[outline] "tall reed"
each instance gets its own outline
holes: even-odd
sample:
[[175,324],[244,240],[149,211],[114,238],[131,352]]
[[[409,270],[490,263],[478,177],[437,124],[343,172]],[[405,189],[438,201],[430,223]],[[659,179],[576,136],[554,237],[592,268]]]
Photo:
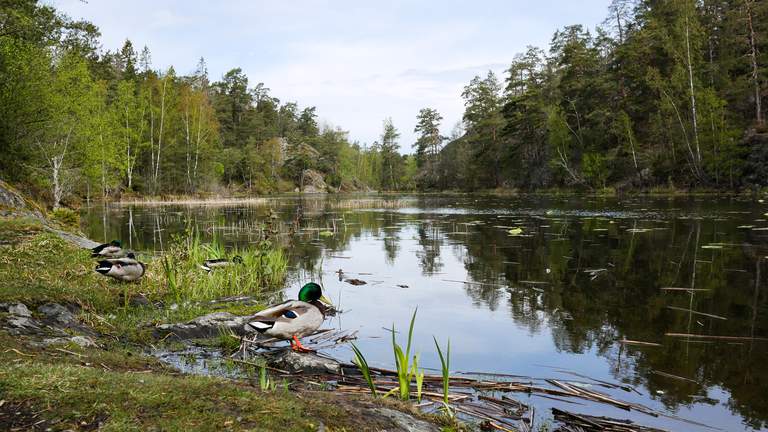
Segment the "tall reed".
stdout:
[[432,336],[438,353],[441,364],[442,381],[443,389],[443,407],[446,413],[450,416],[452,416],[452,411],[449,404],[450,367],[450,338],[447,343],[446,354],[444,356],[436,337]]
[[[188,300],[206,300],[223,297],[258,294],[261,290],[278,288],[284,284],[287,273],[288,260],[283,250],[266,240],[251,248],[234,248],[228,251],[221,242],[215,240],[210,243],[202,243],[198,234],[191,234],[186,237],[175,238],[167,253],[162,258],[162,278],[147,278],[151,289],[158,295],[171,297],[177,302]],[[206,259],[231,259],[236,256],[242,257],[242,263],[234,263],[228,266],[214,269],[209,273],[201,268]]]

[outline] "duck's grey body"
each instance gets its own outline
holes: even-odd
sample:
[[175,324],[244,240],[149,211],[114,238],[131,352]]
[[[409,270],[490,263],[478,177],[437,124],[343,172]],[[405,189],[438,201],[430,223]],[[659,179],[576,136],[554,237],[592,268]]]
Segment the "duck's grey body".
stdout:
[[99,273],[123,281],[129,282],[138,280],[145,274],[145,265],[133,258],[116,258],[99,261],[96,270]]
[[118,258],[125,257],[128,253],[121,246],[119,242],[113,240],[113,242],[105,244],[100,245],[92,249],[92,257],[109,258]]
[[315,304],[297,300],[290,300],[281,304],[273,306],[258,313],[247,325],[260,333],[273,337],[281,339],[291,339],[294,337],[300,338],[314,333],[320,326],[324,320],[324,312]]
[[234,256],[231,260],[226,258],[214,259],[209,259],[205,260],[201,268],[207,272],[211,272],[214,268],[221,268],[236,264],[243,264],[243,259],[239,256]]

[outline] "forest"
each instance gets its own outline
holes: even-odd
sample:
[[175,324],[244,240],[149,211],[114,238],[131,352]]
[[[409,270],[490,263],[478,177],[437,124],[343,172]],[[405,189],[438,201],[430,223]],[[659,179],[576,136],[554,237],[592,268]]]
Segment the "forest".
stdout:
[[390,119],[383,119],[381,138],[373,143],[352,142],[344,128],[319,123],[316,107],[278,99],[264,83],[253,81],[237,66],[219,78],[209,76],[204,58],[190,75],[154,68],[150,47],[135,47],[129,39],[118,49],[102,49],[98,27],[89,22],[73,20],[44,3],[33,0],[0,1],[0,175],[56,208],[92,199],[116,199],[123,196],[198,195],[251,195],[298,191],[321,177],[328,191],[421,191],[506,189],[526,192],[565,189],[580,191],[682,189],[744,190],[768,185],[768,135],[763,104],[767,95],[768,3],[754,0],[613,0],[606,11],[607,19],[593,31],[577,24],[555,31],[548,48],[533,47],[512,56],[505,77],[490,72],[474,77],[462,90],[465,111],[461,122],[447,128],[439,111],[425,106],[416,116],[416,143],[401,142],[399,130]]

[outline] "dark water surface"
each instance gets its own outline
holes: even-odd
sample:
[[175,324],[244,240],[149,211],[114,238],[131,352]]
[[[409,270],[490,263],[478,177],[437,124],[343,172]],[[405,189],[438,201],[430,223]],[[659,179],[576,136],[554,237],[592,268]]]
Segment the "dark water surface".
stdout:
[[[121,239],[133,249],[149,252],[165,249],[174,235],[194,226],[207,238],[215,236],[230,245],[246,246],[257,239],[272,210],[286,228],[294,221],[297,206],[302,206],[301,231],[280,241],[291,242],[291,278],[284,295],[295,298],[299,286],[310,279],[321,279],[328,296],[345,311],[324,326],[360,330],[359,346],[373,365],[390,368],[394,365],[387,327],[406,330],[410,316],[417,305],[416,344],[424,367],[440,367],[431,337],[452,341],[451,369],[563,378],[565,369],[600,379],[634,385],[640,394],[618,391],[613,396],[728,431],[768,428],[768,342],[747,338],[768,338],[768,204],[747,199],[711,198],[644,199],[445,197],[337,197],[273,198],[264,203],[217,206],[115,206],[86,209],[83,228],[95,240]],[[511,394],[525,402],[534,404],[543,419],[554,405],[573,411],[626,418],[671,430],[713,430],[665,417],[653,417],[600,404],[568,405],[535,396]],[[666,333],[737,336],[745,340],[712,340],[670,336]],[[631,346],[618,343],[623,339],[653,342],[662,346]],[[347,278],[363,279],[367,285],[355,286],[338,279],[339,268]],[[345,360],[352,358],[347,347],[331,353]],[[698,291],[661,290],[667,287],[694,288]],[[319,232],[336,228],[332,237]],[[522,235],[509,235],[519,227]]]

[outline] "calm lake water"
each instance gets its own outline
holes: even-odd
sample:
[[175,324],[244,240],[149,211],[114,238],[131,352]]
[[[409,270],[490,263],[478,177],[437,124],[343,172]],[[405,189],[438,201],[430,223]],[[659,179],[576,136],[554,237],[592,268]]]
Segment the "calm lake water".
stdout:
[[[390,368],[394,365],[387,327],[406,330],[410,315],[417,306],[416,346],[425,367],[440,367],[431,337],[452,341],[451,369],[562,378],[566,369],[594,378],[632,384],[639,393],[612,392],[617,397],[727,431],[762,430],[768,427],[768,341],[755,340],[705,340],[665,335],[672,333],[768,338],[768,204],[733,198],[618,199],[529,197],[511,198],[462,196],[330,197],[285,197],[255,203],[224,205],[111,206],[86,209],[82,227],[94,240],[122,239],[130,248],[150,253],[166,248],[173,236],[195,227],[207,238],[215,236],[229,245],[243,247],[256,240],[269,216],[288,227],[295,221],[297,207],[301,206],[301,231],[280,240],[291,245],[291,276],[284,295],[294,298],[303,282],[320,279],[328,296],[345,312],[327,321],[324,326],[359,330],[359,346],[373,365]],[[553,405],[573,411],[633,419],[641,424],[673,430],[714,430],[664,417],[653,417],[600,404],[570,405],[519,393],[511,395],[535,406],[542,419]],[[628,346],[618,342],[625,339],[658,343],[662,346]],[[339,268],[346,278],[364,279],[367,285],[354,286],[339,279]],[[352,357],[346,346],[331,354],[347,361]],[[693,288],[697,291],[662,290],[671,287]],[[319,233],[336,229],[332,237]]]

